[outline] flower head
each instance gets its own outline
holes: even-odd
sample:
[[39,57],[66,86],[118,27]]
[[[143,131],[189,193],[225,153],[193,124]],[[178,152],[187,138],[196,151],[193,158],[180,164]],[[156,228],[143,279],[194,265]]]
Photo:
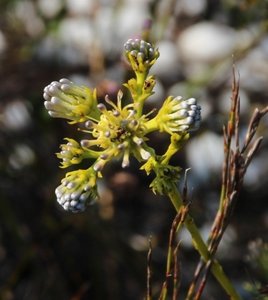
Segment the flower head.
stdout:
[[72,123],[76,123],[85,121],[91,117],[96,117],[100,114],[96,108],[97,104],[96,91],[91,91],[88,87],[76,85],[67,79],[62,79],[58,81],[54,81],[44,88],[44,92],[43,96],[45,100],[44,104],[49,113],[51,117],[59,118],[63,118],[68,120]]
[[74,212],[79,212],[85,210],[87,205],[93,202],[97,197],[97,189],[96,182],[97,176],[95,171],[91,168],[85,170],[78,170],[67,173],[65,177],[61,182],[61,185],[56,188],[55,193],[56,194],[58,203],[66,210]]
[[129,39],[124,45],[126,58],[127,58],[132,67],[135,72],[137,72],[141,73],[149,71],[150,68],[155,62],[159,56],[159,52],[158,49],[156,49],[149,43],[143,40],[137,39]]
[[145,116],[138,117],[132,103],[123,107],[122,106],[121,101],[122,95],[121,90],[118,94],[117,105],[106,97],[106,101],[113,109],[108,110],[105,104],[99,104],[98,107],[101,112],[100,120],[96,123],[92,122],[92,133],[93,139],[89,140],[83,141],[82,145],[89,148],[95,146],[103,150],[99,158],[94,165],[95,171],[100,171],[108,161],[114,158],[123,158],[122,167],[127,167],[129,164],[129,158],[131,153],[139,160],[146,160],[150,157],[150,153],[147,150],[145,134],[145,125],[146,120]]
[[74,164],[78,164],[82,161],[84,152],[83,148],[81,147],[79,143],[74,140],[69,138],[65,138],[65,139],[67,142],[66,144],[62,144],[61,147],[61,152],[57,153],[57,157],[60,159],[62,159],[61,166],[63,168],[69,167],[69,166]]
[[[169,164],[171,158],[178,152],[182,145],[190,136],[189,132],[198,129],[201,118],[201,109],[194,98],[184,100],[180,97],[167,97],[156,116],[150,117],[154,110],[144,114],[145,100],[153,94],[156,81],[153,75],[149,75],[149,71],[159,56],[159,52],[152,44],[140,39],[129,39],[124,45],[124,54],[136,75],[123,85],[128,89],[131,103],[123,104],[123,92],[119,90],[116,102],[111,101],[107,95],[104,103],[97,100],[96,91],[84,86],[77,85],[67,79],[62,79],[58,81],[54,81],[44,89],[45,106],[51,116],[57,118],[65,118],[71,123],[83,123],[79,128],[84,134],[83,139],[79,142],[66,137],[66,143],[60,146],[61,150],[56,156],[61,159],[61,167],[65,168],[75,164],[79,164],[83,159],[90,158],[90,167],[85,170],[78,170],[67,173],[65,177],[55,191],[59,203],[66,210],[74,212],[83,211],[89,203],[97,197],[97,178],[102,177],[102,171],[106,164],[115,159],[122,160],[122,168],[129,166],[131,156],[143,163],[142,169],[149,175],[151,172],[155,173],[155,178],[150,186],[155,193],[166,194],[175,186],[178,179],[180,169]],[[170,144],[165,153],[160,156],[155,153],[154,149],[147,144],[148,134],[155,131],[164,131],[171,135]]]
[[164,131],[171,134],[175,132],[180,133],[186,133],[197,130],[199,128],[201,119],[201,107],[197,103],[196,99],[192,98],[184,100],[179,96],[175,98],[171,96],[166,99],[158,113],[156,117],[157,121],[160,131]]

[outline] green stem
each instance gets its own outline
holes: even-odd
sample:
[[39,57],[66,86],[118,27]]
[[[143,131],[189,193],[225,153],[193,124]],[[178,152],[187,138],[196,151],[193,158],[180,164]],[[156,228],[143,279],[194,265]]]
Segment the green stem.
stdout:
[[163,161],[162,159],[161,164],[168,164],[172,156],[178,152],[182,146],[184,142],[188,140],[189,138],[189,133],[181,135],[177,134],[173,134],[171,137],[171,141],[169,146],[166,152],[163,156]]
[[143,92],[143,88],[145,80],[147,76],[147,73],[138,73],[137,71],[136,75],[137,83],[137,91],[136,96],[134,100],[134,102],[136,106],[137,111],[137,115],[140,116],[142,115],[144,102],[146,98],[144,97]]
[[154,131],[158,130],[159,126],[157,122],[157,118],[155,116],[154,118],[149,120],[149,121],[146,122],[146,134],[150,133]]
[[[205,262],[208,262],[210,258],[210,254],[205,243],[202,238],[197,227],[196,226],[192,217],[188,214],[185,220],[185,225],[190,233],[192,238],[193,244],[196,249],[200,254]],[[221,266],[218,261],[213,259],[211,270],[213,274],[218,281],[229,296],[231,300],[241,300],[241,298],[224,272]],[[183,204],[180,194],[176,188],[174,187],[168,195],[177,212],[179,211]]]

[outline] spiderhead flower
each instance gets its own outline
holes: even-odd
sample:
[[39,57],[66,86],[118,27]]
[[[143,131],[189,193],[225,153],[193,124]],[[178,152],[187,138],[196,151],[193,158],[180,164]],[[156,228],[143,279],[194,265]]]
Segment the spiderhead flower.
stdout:
[[132,103],[122,107],[122,102],[121,102],[123,94],[119,91],[117,99],[117,104],[113,103],[107,96],[105,100],[113,109],[107,109],[106,105],[101,103],[97,106],[101,112],[100,120],[97,122],[91,122],[92,132],[93,139],[83,141],[82,145],[89,148],[93,146],[99,147],[102,151],[101,155],[94,165],[94,169],[100,172],[106,163],[113,158],[122,158],[122,167],[128,167],[130,155],[132,154],[139,160],[147,160],[150,156],[147,146],[145,142],[146,140],[145,136],[146,132],[145,130],[146,116],[138,117]]
[[56,194],[58,203],[66,210],[74,212],[79,212],[85,210],[87,205],[93,202],[97,197],[97,187],[96,183],[97,175],[93,168],[90,168],[86,170],[78,170],[67,173],[65,177],[61,182],[61,185],[56,188],[55,193]]
[[[200,107],[194,98],[184,100],[180,97],[168,97],[155,117],[151,117],[152,111],[145,115],[143,107],[146,99],[152,95],[156,80],[154,76],[149,74],[150,69],[159,56],[159,51],[146,41],[138,39],[129,39],[124,46],[124,53],[135,74],[123,85],[129,90],[130,101],[123,105],[123,92],[119,90],[116,101],[111,101],[107,95],[104,102],[98,103],[96,94],[96,90],[92,90],[84,86],[77,85],[67,79],[62,79],[58,81],[54,81],[44,89],[45,106],[51,116],[57,118],[65,118],[71,123],[83,123],[79,130],[84,132],[84,138],[79,142],[69,138],[65,139],[67,143],[60,145],[60,152],[56,154],[61,161],[61,167],[64,168],[81,163],[83,159],[91,158],[90,167],[85,170],[78,170],[67,173],[65,177],[55,191],[58,201],[65,210],[76,212],[84,210],[91,201],[97,197],[97,179],[102,176],[103,168],[113,159],[121,160],[123,168],[129,166],[131,157],[135,158],[144,165],[140,168],[148,174],[155,173],[155,178],[150,186],[155,193],[166,194],[176,186],[180,169],[172,166],[169,163],[174,154],[177,153],[189,136],[189,132],[196,130],[199,126],[201,118]],[[155,154],[155,150],[146,143],[149,139],[148,134],[155,131],[166,132],[170,135],[170,143],[165,153],[160,156]]]
[[97,103],[96,94],[96,90],[92,91],[88,87],[75,85],[74,83],[67,79],[62,79],[58,81],[54,81],[44,88],[44,92],[43,96],[45,100],[44,104],[48,112],[51,117],[59,118],[63,118],[68,120],[72,123],[76,123],[85,121],[92,117],[98,118],[99,114],[98,110],[96,109]]
[[99,156],[99,152],[88,149],[86,149],[80,144],[76,141],[72,139],[68,138],[64,138],[67,142],[68,143],[60,145],[61,151],[58,153],[56,153],[57,157],[62,160],[61,164],[61,168],[65,168],[70,166],[74,164],[79,164],[83,159],[88,158],[96,158]]
[[65,168],[70,166],[73,164],[78,164],[82,161],[83,157],[84,150],[83,149],[80,145],[79,143],[74,140],[69,138],[65,138],[65,140],[68,142],[65,144],[63,144],[60,146],[62,151],[56,154],[59,159],[62,159],[61,166],[63,168]]
[[159,52],[158,49],[156,49],[149,43],[143,40],[137,39],[129,39],[124,45],[125,51],[125,55],[130,64],[131,64],[132,68],[135,72],[142,73],[147,73],[151,67],[155,62],[159,56]]
[[199,128],[201,120],[201,107],[197,103],[196,99],[192,98],[184,100],[181,96],[175,97],[175,98],[171,96],[166,99],[154,120],[153,118],[150,125],[149,123],[148,126],[157,126],[160,131],[164,131],[170,134],[175,133],[186,133],[197,130]]

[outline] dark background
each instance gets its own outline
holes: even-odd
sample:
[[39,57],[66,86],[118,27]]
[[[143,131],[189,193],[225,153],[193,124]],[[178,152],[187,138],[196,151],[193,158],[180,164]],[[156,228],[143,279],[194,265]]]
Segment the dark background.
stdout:
[[[215,215],[219,198],[222,155],[222,125],[227,119],[232,77],[232,64],[234,60],[240,75],[241,95],[241,138],[254,107],[263,107],[268,104],[268,64],[267,1],[215,1],[211,0],[185,1],[30,1],[0,1],[0,246],[0,299],[41,299],[143,299],[146,289],[146,260],[150,236],[153,244],[153,293],[157,297],[164,277],[168,234],[174,214],[171,204],[165,198],[153,195],[148,188],[150,182],[134,160],[129,169],[122,171],[117,161],[105,171],[105,178],[100,185],[100,200],[83,213],[74,214],[63,211],[56,202],[54,191],[64,174],[55,155],[64,137],[81,138],[75,127],[61,120],[51,119],[43,107],[42,89],[52,81],[65,77],[77,82],[97,87],[100,100],[108,93],[112,97],[128,75],[122,56],[123,42],[140,34],[146,18],[153,18],[153,30],[160,52],[160,58],[153,70],[158,79],[156,94],[148,104],[148,109],[159,106],[168,94],[197,98],[202,107],[203,120],[201,128],[192,138],[174,162],[184,168],[191,167],[189,185],[192,204],[191,211],[205,238]],[[258,133],[264,136],[264,141],[248,172],[231,224],[220,247],[218,256],[227,273],[245,299],[253,298],[243,290],[246,284],[250,290],[268,283],[268,249],[267,245],[268,213],[267,199],[268,193],[268,120],[266,116]],[[182,241],[180,255],[182,278],[182,294],[191,279],[198,256],[192,248],[188,235],[184,230],[177,239]],[[203,299],[227,299],[211,276]],[[168,142],[167,137],[157,135],[152,138],[158,152],[162,154]]]

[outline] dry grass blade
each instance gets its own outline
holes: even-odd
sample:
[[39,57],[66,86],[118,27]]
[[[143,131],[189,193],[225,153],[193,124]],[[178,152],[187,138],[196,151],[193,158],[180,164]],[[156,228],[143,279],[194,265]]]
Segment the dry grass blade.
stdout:
[[176,235],[178,231],[181,227],[189,210],[189,205],[185,205],[187,206],[182,206],[181,208],[175,217],[172,224],[169,237],[169,241],[167,261],[166,272],[166,277],[164,283],[163,283],[160,295],[159,300],[165,300],[167,296],[168,290],[172,282],[173,288],[173,295],[178,293],[178,280],[177,282],[178,274],[178,266],[177,253],[178,245],[176,245]]
[[178,299],[180,283],[180,277],[178,256],[179,244],[175,247],[175,249],[173,254],[174,260],[174,264],[173,281],[173,289],[172,300],[176,300]]
[[[224,159],[222,173],[222,186],[220,204],[212,226],[208,242],[208,248],[211,256],[208,264],[201,260],[200,261],[196,269],[194,278],[188,291],[187,299],[194,299],[196,300],[200,298],[207,279],[213,258],[218,248],[218,246],[226,229],[230,222],[231,216],[241,188],[246,171],[249,165],[260,146],[262,141],[262,136],[253,141],[262,118],[268,111],[268,106],[261,110],[257,109],[254,112],[249,123],[248,129],[241,151],[240,148],[239,141],[240,109],[239,82],[236,78],[236,73],[235,66],[233,66],[233,78],[231,102],[231,107],[227,127],[223,126],[224,148]],[[202,279],[199,278],[203,272]],[[195,297],[193,296],[196,289]]]
[[205,271],[201,280],[199,286],[195,295],[193,299],[195,300],[199,300],[201,297],[203,291],[205,287],[208,277],[210,269],[212,264],[212,260],[209,260],[206,264],[206,266]]
[[263,137],[259,137],[254,143],[250,149],[249,150],[246,157],[245,164],[245,168],[247,168],[256,152],[257,152],[260,146],[263,139]]
[[151,237],[149,240],[149,248],[147,256],[147,285],[146,300],[151,300],[152,298],[152,288],[151,279],[152,275],[151,268],[152,254],[152,250]]
[[186,300],[188,300],[192,299],[196,289],[196,287],[205,265],[204,261],[200,259],[200,260],[196,268],[194,275],[194,277],[190,285],[187,293]]
[[261,120],[265,115],[268,111],[268,106],[266,107],[260,111],[258,108],[256,108],[251,118],[246,135],[244,145],[241,151],[241,153],[244,153],[251,142],[256,133],[257,130],[260,122]]

